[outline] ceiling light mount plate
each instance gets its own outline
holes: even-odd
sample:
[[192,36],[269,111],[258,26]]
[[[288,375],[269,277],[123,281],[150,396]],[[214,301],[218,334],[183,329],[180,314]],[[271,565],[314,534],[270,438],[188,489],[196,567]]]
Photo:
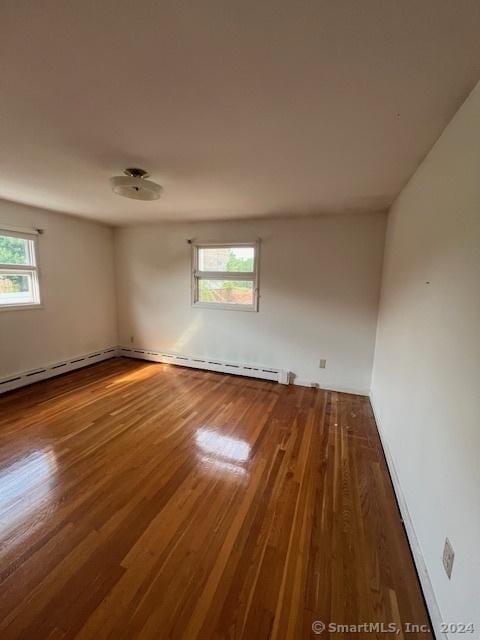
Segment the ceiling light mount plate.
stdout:
[[124,174],[131,177],[147,178],[151,175],[145,170],[138,168],[127,168],[124,170]]
[[148,201],[159,199],[163,191],[162,187],[153,181],[146,179],[150,176],[148,172],[139,168],[128,168],[124,170],[124,176],[115,176],[110,179],[111,188],[115,194],[132,199]]

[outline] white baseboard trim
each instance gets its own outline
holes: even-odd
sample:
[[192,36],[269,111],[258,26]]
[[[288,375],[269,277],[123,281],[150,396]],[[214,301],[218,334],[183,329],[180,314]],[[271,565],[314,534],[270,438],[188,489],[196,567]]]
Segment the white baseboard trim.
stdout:
[[275,381],[281,384],[289,384],[289,380],[290,376],[288,370],[273,368],[256,364],[249,364],[223,361],[216,358],[211,358],[203,356],[196,356],[171,353],[155,350],[120,346],[118,349],[118,355],[126,357],[133,358],[200,369]]
[[331,391],[366,396],[370,395],[368,390],[339,386],[323,386],[318,383],[298,378],[287,370],[274,368],[260,365],[229,362],[218,359],[164,352],[150,349],[142,349],[134,347],[113,346],[53,363],[30,370],[13,374],[0,379],[0,394],[18,388],[105,360],[114,357],[120,356],[133,358],[225,373],[275,381],[281,384],[291,384]]
[[326,391],[330,391],[349,394],[365,396],[369,396],[370,390],[347,387],[339,386],[325,386],[320,383],[318,383],[297,378],[292,376],[293,380],[291,382],[295,385],[307,387],[316,388]]
[[118,354],[116,346],[102,349],[92,352],[52,363],[35,369],[6,376],[0,379],[0,394],[12,390],[49,378],[93,364],[117,356]]
[[411,550],[432,624],[434,633],[437,640],[448,640],[448,636],[440,629],[443,621],[436,597],[419,543],[402,489],[400,483],[391,452],[376,411],[372,392],[369,397],[381,442],[384,452],[395,493]]
[[233,362],[229,362],[213,358],[172,353],[149,349],[132,347],[118,346],[118,352],[120,356],[140,359],[219,372],[276,381],[282,384],[290,384],[349,394],[368,396],[370,390],[338,386],[332,387],[326,387],[314,382],[300,379],[287,370],[274,368],[255,364],[248,364]]

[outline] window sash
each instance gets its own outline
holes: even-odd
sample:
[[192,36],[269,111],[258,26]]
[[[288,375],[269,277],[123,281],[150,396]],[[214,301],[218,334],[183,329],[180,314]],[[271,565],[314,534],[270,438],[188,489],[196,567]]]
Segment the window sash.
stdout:
[[17,238],[26,241],[27,255],[26,257],[28,261],[26,264],[10,263],[4,263],[0,262],[0,269],[19,268],[26,270],[36,269],[37,265],[36,248],[37,236],[29,234],[19,234],[21,233],[0,229],[0,236],[3,237]]
[[20,264],[4,263],[0,263],[0,271],[14,271],[16,272],[20,270],[23,271],[37,271],[38,269],[35,263],[29,264]]
[[215,271],[213,272],[209,271],[194,271],[194,277],[209,280],[246,280],[255,281],[255,272],[227,272]]
[[27,256],[28,264],[0,263],[0,274],[7,275],[30,275],[31,279],[31,288],[32,296],[30,300],[23,302],[19,301],[11,302],[7,302],[0,300],[0,309],[11,309],[36,306],[40,306],[41,304],[38,260],[37,255],[37,241],[38,235],[34,230],[30,233],[17,231],[12,229],[8,229],[0,228],[0,236],[13,237],[19,238],[27,242]]
[[[252,302],[245,303],[237,302],[218,302],[201,300],[200,283],[203,281],[212,281],[214,279],[198,277],[196,280],[196,289],[195,293],[196,297],[196,305],[217,308],[241,309],[246,310],[253,310],[256,305],[257,292],[254,279],[250,278],[249,280],[242,280],[242,282],[249,282],[252,286],[250,290],[252,295]],[[223,278],[217,280],[235,281],[234,279],[230,278],[225,279]]]
[[[20,300],[5,301],[0,294],[0,308],[10,308],[35,306],[40,304],[40,298],[38,276],[38,272],[36,268],[24,269],[18,269],[14,268],[6,269],[0,268],[0,276],[5,275],[24,275],[30,277],[30,284],[29,288],[30,298],[24,301]],[[26,292],[17,292],[20,293],[28,293]]]
[[[241,274],[250,276],[250,278],[254,278],[257,272],[258,266],[259,242],[253,242],[249,243],[213,243],[193,244],[194,262],[193,266],[195,273],[202,274],[223,274],[227,273],[229,278],[233,274]],[[231,271],[226,272],[218,271],[214,271],[200,270],[198,265],[199,257],[199,250],[204,249],[213,249],[216,248],[254,248],[254,262],[252,271],[245,272]]]

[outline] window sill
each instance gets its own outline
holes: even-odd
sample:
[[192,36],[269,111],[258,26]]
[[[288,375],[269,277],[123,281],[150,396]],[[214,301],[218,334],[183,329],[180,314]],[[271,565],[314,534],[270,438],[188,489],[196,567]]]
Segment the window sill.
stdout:
[[40,309],[44,309],[43,304],[39,303],[30,303],[32,304],[10,305],[0,305],[0,312],[9,311],[31,310]]
[[209,309],[218,310],[226,310],[246,312],[257,312],[258,310],[257,305],[243,305],[231,304],[213,303],[209,303],[195,302],[191,305],[195,308]]

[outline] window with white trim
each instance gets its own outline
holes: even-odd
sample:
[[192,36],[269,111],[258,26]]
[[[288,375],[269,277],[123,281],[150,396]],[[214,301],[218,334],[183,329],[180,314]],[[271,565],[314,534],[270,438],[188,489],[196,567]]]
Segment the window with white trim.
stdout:
[[37,235],[0,229],[0,309],[7,309],[37,306],[40,304],[40,298],[37,253]]
[[192,286],[192,298],[194,306],[221,309],[228,309],[248,311],[258,311],[258,278],[259,242],[253,243],[223,244],[208,243],[193,245]]

